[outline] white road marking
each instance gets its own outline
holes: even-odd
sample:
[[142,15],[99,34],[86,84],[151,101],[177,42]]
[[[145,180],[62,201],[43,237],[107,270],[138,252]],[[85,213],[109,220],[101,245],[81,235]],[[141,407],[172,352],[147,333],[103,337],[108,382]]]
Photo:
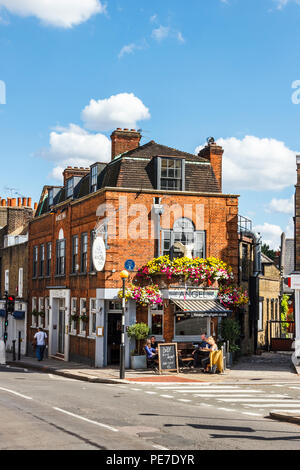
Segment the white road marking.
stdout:
[[150,391],[146,391],[145,393],[150,394],[157,394],[157,392]]
[[102,423],[97,422],[81,416],[79,415],[74,414],[65,410],[55,407],[52,408],[57,411],[58,411],[73,417],[98,426],[101,427],[102,427],[114,432],[119,432],[119,430],[110,426],[106,425]]
[[[230,394],[220,394],[216,393],[212,395],[210,394],[197,394],[193,395],[194,397],[209,398],[214,398],[212,399],[221,398],[229,398],[230,396]],[[244,398],[248,397],[249,399],[253,397],[253,395],[241,394],[236,395],[232,396],[232,398]],[[260,394],[259,394],[258,398],[259,397],[265,396]]]
[[254,405],[250,404],[247,406],[252,407],[256,407],[258,406],[262,408],[262,407],[277,408],[292,408],[299,403],[295,402],[297,403],[291,401],[290,403],[283,403],[283,402],[276,404],[271,403],[267,404],[262,404]]
[[272,399],[260,398],[227,398],[225,399],[219,399],[219,401],[224,402],[245,402],[250,403],[248,402],[266,403],[270,403],[274,402],[276,403],[280,402],[283,403],[287,403],[291,402],[296,403],[295,401],[288,399],[284,400],[280,400],[277,398]]
[[216,408],[219,410],[233,412],[235,412],[237,410],[225,408]]
[[300,387],[289,387],[289,389],[293,389],[300,390]]
[[153,448],[160,450],[169,450],[169,449],[159,445],[153,445]]
[[130,389],[136,391],[141,391],[141,389],[135,388]]
[[213,386],[198,386],[200,385],[194,386],[188,386],[180,387],[172,385],[173,386],[163,386],[155,387],[161,390],[171,390],[175,389],[182,390],[191,390],[196,389],[203,390],[207,389],[208,390],[229,389],[227,390],[235,389],[239,389],[239,387],[237,386],[229,386],[225,385]]
[[191,402],[191,400],[187,399],[177,399],[177,401],[184,402]]
[[173,396],[167,395],[160,395],[161,397],[168,398],[175,398]]
[[4,388],[0,387],[0,390],[5,391],[9,393],[11,393],[15,395],[23,398],[28,400],[32,400],[32,397],[26,396],[24,395],[9,389]]
[[[234,393],[263,393],[262,391],[258,390],[240,390],[242,389],[232,390],[225,389],[221,388],[223,389],[205,390],[204,391],[205,393],[211,392],[211,396],[213,397],[215,393],[222,392],[226,392],[229,394],[227,395]],[[188,389],[190,390],[173,390],[173,392],[184,393],[200,393],[200,395],[201,395],[203,391],[201,390],[195,389],[196,390],[192,390]]]
[[280,410],[276,410],[276,412],[282,412],[295,413],[299,413],[300,415],[300,409],[278,409]]

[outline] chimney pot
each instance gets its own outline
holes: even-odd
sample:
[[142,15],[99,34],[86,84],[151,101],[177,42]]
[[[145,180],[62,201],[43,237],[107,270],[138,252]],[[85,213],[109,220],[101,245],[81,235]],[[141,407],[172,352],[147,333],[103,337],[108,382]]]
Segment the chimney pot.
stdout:
[[122,154],[131,150],[133,150],[139,147],[141,138],[141,134],[137,131],[132,130],[130,131],[126,128],[123,130],[118,128],[111,134],[112,146],[112,154],[111,156],[112,160],[118,155]]
[[32,202],[32,198],[28,198],[27,205],[29,207],[31,207]]

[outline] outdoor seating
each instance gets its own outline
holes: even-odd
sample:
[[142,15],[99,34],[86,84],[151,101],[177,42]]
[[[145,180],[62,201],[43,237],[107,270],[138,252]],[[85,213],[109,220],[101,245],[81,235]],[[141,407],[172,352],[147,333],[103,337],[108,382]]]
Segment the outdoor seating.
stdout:
[[192,353],[195,349],[192,343],[179,343],[177,344],[178,356],[178,361],[180,369],[191,368],[194,362],[194,358],[192,354]]
[[210,352],[210,372],[213,373],[217,371],[220,373],[224,372],[224,365],[223,354],[222,350],[216,350],[218,351],[214,351]]

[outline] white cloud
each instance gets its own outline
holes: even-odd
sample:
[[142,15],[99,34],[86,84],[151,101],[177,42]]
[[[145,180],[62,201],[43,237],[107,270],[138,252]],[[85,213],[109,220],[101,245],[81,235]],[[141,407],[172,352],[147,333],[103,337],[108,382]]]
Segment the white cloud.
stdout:
[[148,108],[143,103],[143,102],[132,93],[122,93],[109,97],[111,98],[95,101],[97,100],[92,99],[82,112],[82,119],[85,123],[85,127],[91,130],[98,131],[107,131],[118,127],[137,128],[137,121],[148,119],[150,118],[150,113]]
[[289,220],[285,230],[284,230],[278,225],[266,223],[266,222],[262,225],[257,225],[253,227],[253,231],[260,233],[262,237],[262,243],[269,245],[271,249],[276,250],[280,247],[281,239],[281,235],[284,231],[288,238],[294,238],[294,227],[293,216]]
[[118,55],[119,58],[121,58],[125,55],[129,54],[133,54],[136,50],[142,50],[146,48],[147,47],[147,43],[144,39],[140,44],[135,43],[131,43],[123,46]]
[[[267,138],[260,138],[253,136],[247,136],[241,140],[234,137],[223,139],[218,139],[216,143],[224,148],[223,169],[224,186],[231,189],[229,191],[252,190],[280,190],[296,183],[296,152],[290,149],[282,142],[275,139]],[[202,146],[198,146],[195,152],[198,153]]]
[[171,28],[172,27],[160,25],[158,28],[153,29],[152,34],[152,38],[156,40],[157,42],[161,42],[168,37],[175,38],[179,41],[177,42],[184,43],[185,41],[182,32],[179,31]]
[[170,27],[166,27],[161,25],[159,27],[154,29],[152,32],[152,36],[155,40],[159,42],[168,37],[170,33]]
[[294,3],[298,5],[300,5],[300,0],[273,0],[277,6],[278,11],[279,10],[283,10],[282,9],[289,4]]
[[39,152],[40,156],[57,164],[50,175],[56,179],[61,179],[61,175],[64,168],[71,166],[86,167],[97,161],[104,162],[109,162],[111,157],[111,141],[104,134],[92,134],[74,124],[70,124],[68,128],[62,128],[58,127],[50,133],[50,137],[49,141],[50,147]]
[[106,12],[106,5],[102,4],[100,0],[18,0],[0,0],[0,8],[2,7],[6,8],[9,12],[23,17],[34,16],[41,20],[44,23],[52,26],[66,28],[70,28],[86,21],[93,15]]
[[279,248],[280,244],[280,238],[283,231],[280,226],[271,224],[265,222],[263,225],[258,225],[254,227],[253,226],[254,231],[260,233],[262,237],[262,243],[269,245],[271,249],[277,250]]
[[293,196],[289,199],[279,199],[273,198],[270,202],[266,207],[265,210],[270,213],[273,212],[287,214],[293,214],[294,212],[294,196]]

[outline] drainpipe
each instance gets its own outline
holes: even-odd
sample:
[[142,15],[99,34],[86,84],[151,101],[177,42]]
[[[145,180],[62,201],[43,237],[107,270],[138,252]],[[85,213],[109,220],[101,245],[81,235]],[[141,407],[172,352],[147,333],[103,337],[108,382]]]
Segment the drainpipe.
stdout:
[[162,204],[161,203],[161,198],[157,197],[155,197],[153,201],[153,205],[152,209],[154,216],[154,238],[157,242],[156,243],[156,250],[155,257],[157,257],[161,255],[161,226],[160,219],[164,212],[164,208]]

